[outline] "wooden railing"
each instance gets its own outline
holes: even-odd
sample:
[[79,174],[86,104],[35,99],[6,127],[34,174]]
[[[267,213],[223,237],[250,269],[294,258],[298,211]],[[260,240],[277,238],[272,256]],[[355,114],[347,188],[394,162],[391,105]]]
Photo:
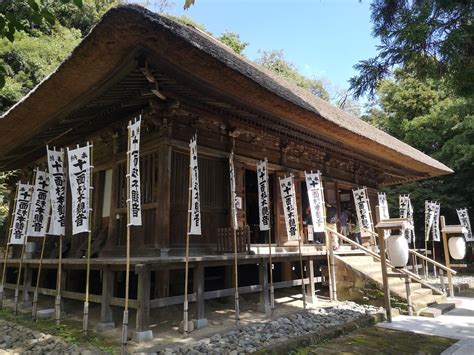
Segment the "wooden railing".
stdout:
[[[444,294],[444,290],[440,290],[437,288],[426,282],[418,275],[406,269],[395,268],[391,263],[387,261],[387,266],[392,268],[393,272],[398,273],[403,277],[402,274],[430,289],[434,292],[438,294]],[[374,257],[376,260],[380,261],[381,259],[380,255],[374,252],[341,234],[336,231],[326,227],[327,232],[332,234],[336,236],[340,239],[363,251],[367,254]]]

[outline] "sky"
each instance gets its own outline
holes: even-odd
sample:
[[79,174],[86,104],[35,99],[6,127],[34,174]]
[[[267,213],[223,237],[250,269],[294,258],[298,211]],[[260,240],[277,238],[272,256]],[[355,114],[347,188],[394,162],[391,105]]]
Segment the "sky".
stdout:
[[[352,67],[357,62],[375,55],[377,40],[371,36],[370,7],[370,0],[209,0],[196,0],[194,6],[187,10],[183,10],[184,0],[173,0],[173,6],[166,11],[176,16],[185,15],[202,24],[216,36],[227,30],[238,33],[243,41],[250,43],[243,53],[251,59],[259,58],[259,50],[283,50],[286,59],[293,63],[302,74],[312,79],[315,78],[324,80],[337,88],[348,89],[348,79],[356,73]],[[149,0],[148,7],[154,10],[153,0]]]

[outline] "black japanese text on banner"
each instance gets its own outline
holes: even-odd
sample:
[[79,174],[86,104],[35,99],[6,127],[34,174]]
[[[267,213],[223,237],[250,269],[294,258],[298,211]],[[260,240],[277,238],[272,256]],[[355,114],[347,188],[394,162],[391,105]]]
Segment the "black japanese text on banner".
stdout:
[[239,229],[238,228],[237,209],[238,203],[236,191],[235,175],[234,160],[233,162],[234,155],[232,151],[229,157],[229,171],[230,183],[231,205],[231,227],[235,230]]
[[257,170],[258,192],[259,214],[259,223],[261,231],[266,231],[270,229],[270,200],[269,191],[268,168],[268,163],[266,159],[257,163]]
[[128,224],[138,226],[142,225],[140,187],[140,161],[139,157],[140,135],[140,129],[141,119],[132,123],[130,120],[128,127],[129,134],[128,151],[127,157],[128,157],[128,182],[129,196],[128,210],[129,219]]
[[201,223],[200,200],[199,177],[198,163],[197,146],[197,136],[195,135],[191,140],[189,145],[190,149],[190,177],[191,203],[191,210],[188,212],[191,214],[190,225],[190,230],[188,231],[190,235],[201,235]]
[[437,241],[437,242],[441,241],[440,226],[440,203],[435,203],[435,208],[436,206],[435,212],[435,216],[433,222],[432,230],[433,236],[433,241]]
[[51,212],[50,228],[49,228],[48,234],[53,235],[65,235],[65,229],[66,219],[65,215],[66,205],[66,184],[64,162],[65,164],[64,150],[56,151],[54,148],[50,150],[47,146],[48,168],[50,179]]
[[[325,222],[324,217],[325,211],[324,200],[323,187],[321,178],[321,174],[319,171],[314,173],[312,172],[305,172],[306,185],[310,208],[311,212],[312,226],[312,233],[321,232],[325,232]],[[309,227],[308,229],[308,235],[312,237],[312,234]]]
[[[382,192],[378,192],[378,206],[379,216],[380,220],[385,220],[390,218],[389,214],[388,203],[386,195],[386,193]],[[384,237],[386,238],[390,236],[391,234],[390,230],[384,230]]]
[[458,215],[459,220],[461,225],[465,227],[467,231],[464,236],[465,236],[466,241],[473,241],[474,239],[472,231],[469,217],[467,208],[461,208],[463,209],[458,209],[456,210]]
[[356,208],[356,212],[359,223],[361,227],[361,236],[366,237],[370,237],[372,234],[368,231],[374,232],[374,228],[372,218],[368,196],[366,188],[353,189],[353,194]]
[[90,157],[92,146],[88,144],[84,147],[78,147],[75,149],[68,149],[67,151],[68,157],[69,181],[71,189],[72,203],[72,219],[73,235],[84,232],[89,232],[90,204],[90,173],[91,169],[90,162]]
[[34,187],[31,199],[30,209],[29,213],[27,235],[35,237],[45,237],[48,225],[48,220],[50,209],[50,178],[48,173],[44,171],[36,170]]
[[425,241],[428,241],[431,233],[435,216],[436,210],[436,203],[429,201],[425,201]]
[[413,211],[413,207],[411,203],[410,196],[408,195],[400,195],[399,198],[399,202],[400,218],[407,218],[410,225],[410,228],[406,229],[405,232],[405,236],[407,240],[408,243],[414,243],[415,241],[414,226]]
[[286,226],[288,238],[289,241],[300,240],[299,230],[299,226],[295,190],[292,176],[288,176],[290,177],[280,178],[279,180],[281,196],[283,207]]
[[10,237],[9,244],[18,245],[23,245],[26,237],[26,235],[28,218],[33,187],[32,185],[19,183],[17,186],[16,201],[16,207],[12,217],[13,219],[12,227],[10,231]]

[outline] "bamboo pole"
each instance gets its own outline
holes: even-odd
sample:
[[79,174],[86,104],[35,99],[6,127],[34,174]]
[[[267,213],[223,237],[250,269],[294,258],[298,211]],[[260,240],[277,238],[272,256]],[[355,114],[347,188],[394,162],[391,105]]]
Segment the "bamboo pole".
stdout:
[[269,260],[270,280],[270,303],[272,312],[275,308],[274,287],[273,282],[273,273],[272,254],[271,235],[271,228],[269,228],[268,233],[269,242],[268,240],[269,248]]
[[63,234],[59,235],[59,258],[58,262],[57,281],[57,292],[55,302],[56,325],[59,325],[61,320],[61,289],[62,267],[62,252]]
[[[234,243],[234,265],[235,287],[235,292],[234,296],[235,302],[235,318],[236,322],[239,322],[240,318],[239,296],[238,285],[239,285],[238,278],[238,266],[237,245],[237,231],[234,227],[233,229]],[[234,201],[232,201],[232,202],[234,206]],[[230,200],[233,200],[233,196],[232,199]]]
[[126,242],[126,260],[125,283],[125,302],[123,314],[122,330],[121,343],[121,348],[122,354],[127,354],[128,333],[129,305],[129,298],[130,266],[130,233],[131,235],[130,227],[130,188],[129,190],[130,183],[130,178],[129,174],[130,168],[131,137],[130,131],[130,127],[128,127],[127,150],[127,162],[126,185],[126,193],[127,219]]
[[191,218],[192,189],[192,179],[191,164],[189,167],[188,184],[189,184],[188,193],[188,199],[187,222],[186,240],[185,259],[185,289],[184,293],[183,316],[183,328],[184,336],[187,337],[189,331],[188,326],[188,305],[189,307],[188,298],[188,284],[189,262],[189,238]]
[[2,280],[0,286],[0,310],[3,309],[4,291],[4,287],[5,283],[7,266],[8,254],[9,244],[9,240],[11,237],[11,231],[13,227],[13,222],[14,218],[13,214],[15,213],[16,209],[18,194],[18,182],[17,185],[17,189],[14,201],[13,208],[13,209],[10,215],[10,227],[7,233],[6,244],[2,274]]
[[91,212],[92,208],[92,200],[93,178],[93,144],[89,145],[89,141],[88,144],[90,151],[90,166],[89,189],[89,209],[88,213],[89,215],[88,224],[89,228],[88,232],[87,249],[86,279],[86,289],[84,306],[83,321],[83,331],[82,329],[83,336],[87,336],[88,328],[89,297],[90,270],[91,245],[92,231],[92,216]]
[[[433,238],[432,243],[432,260],[436,261],[436,255],[435,246],[435,242]],[[436,279],[437,277],[437,270],[435,265],[433,265],[434,278]]]
[[42,268],[44,252],[45,247],[46,235],[43,237],[40,257],[40,261],[39,263],[37,276],[36,280],[36,284],[34,292],[32,308],[32,320],[36,322],[37,309],[38,295],[38,291],[40,280]]
[[302,238],[298,230],[299,240],[298,238],[299,257],[300,268],[301,276],[302,297],[303,301],[303,307],[305,311],[307,307],[306,302],[306,296],[304,278],[304,271],[302,257],[301,244],[301,240]]

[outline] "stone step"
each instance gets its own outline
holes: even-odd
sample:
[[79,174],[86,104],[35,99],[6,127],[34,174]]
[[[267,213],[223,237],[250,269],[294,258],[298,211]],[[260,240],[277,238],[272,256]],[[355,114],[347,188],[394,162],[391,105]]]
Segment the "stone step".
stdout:
[[447,302],[445,303],[436,303],[429,306],[421,310],[418,315],[424,317],[435,318],[452,310],[456,308],[456,304],[454,303]]

